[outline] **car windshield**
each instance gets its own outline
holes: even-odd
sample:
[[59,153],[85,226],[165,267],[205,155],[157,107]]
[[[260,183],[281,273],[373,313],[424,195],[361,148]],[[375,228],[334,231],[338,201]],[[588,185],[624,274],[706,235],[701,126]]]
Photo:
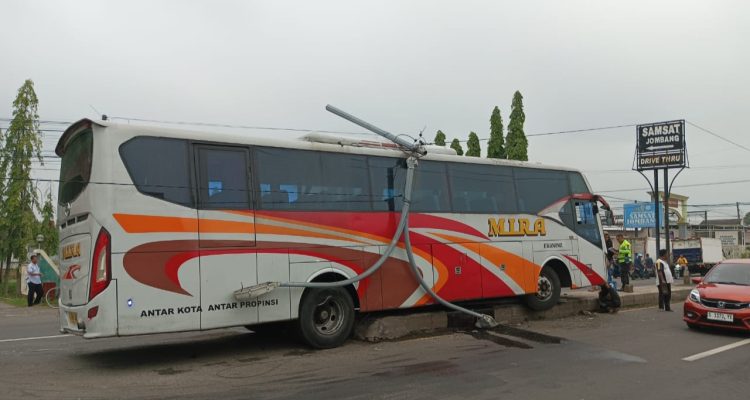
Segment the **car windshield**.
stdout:
[[704,280],[705,283],[716,283],[742,285],[750,285],[750,264],[739,264],[727,263],[725,264],[720,264],[713,268],[707,275]]

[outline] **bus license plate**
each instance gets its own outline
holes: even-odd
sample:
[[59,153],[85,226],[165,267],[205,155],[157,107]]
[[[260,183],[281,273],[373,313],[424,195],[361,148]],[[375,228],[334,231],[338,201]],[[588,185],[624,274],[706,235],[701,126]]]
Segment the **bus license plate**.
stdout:
[[733,322],[733,314],[729,314],[713,312],[708,312],[707,319],[712,320],[726,322]]
[[77,314],[74,312],[67,312],[67,317],[69,325],[73,328],[76,329],[78,328],[77,318]]

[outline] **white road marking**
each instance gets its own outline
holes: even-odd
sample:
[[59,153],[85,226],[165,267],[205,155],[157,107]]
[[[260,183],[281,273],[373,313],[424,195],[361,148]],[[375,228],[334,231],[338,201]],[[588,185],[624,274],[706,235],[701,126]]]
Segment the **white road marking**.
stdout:
[[23,341],[36,340],[47,339],[58,338],[74,336],[76,335],[66,334],[62,334],[60,335],[43,336],[37,337],[18,338],[10,339],[0,339],[0,343],[9,342]]
[[729,350],[745,345],[750,344],[750,339],[745,339],[737,342],[733,343],[710,350],[687,357],[686,357],[681,360],[688,361],[695,361],[707,357]]

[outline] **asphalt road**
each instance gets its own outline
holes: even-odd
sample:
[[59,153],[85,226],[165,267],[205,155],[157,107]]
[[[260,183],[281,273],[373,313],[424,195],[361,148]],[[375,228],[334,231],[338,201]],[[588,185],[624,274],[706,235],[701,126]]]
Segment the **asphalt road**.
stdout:
[[[394,342],[373,344],[351,341],[341,348],[325,351],[311,351],[284,334],[259,335],[241,329],[109,339],[85,340],[71,335],[33,339],[56,334],[56,312],[42,308],[26,309],[0,307],[0,399],[31,398],[88,398],[337,399],[547,399],[747,399],[750,392],[750,343],[691,362],[682,358],[748,339],[750,335],[688,330],[681,321],[679,312],[667,313],[651,308],[625,311],[614,315],[582,316],[559,320],[527,323],[517,332],[495,333],[455,332]],[[564,339],[555,344],[555,336]]]

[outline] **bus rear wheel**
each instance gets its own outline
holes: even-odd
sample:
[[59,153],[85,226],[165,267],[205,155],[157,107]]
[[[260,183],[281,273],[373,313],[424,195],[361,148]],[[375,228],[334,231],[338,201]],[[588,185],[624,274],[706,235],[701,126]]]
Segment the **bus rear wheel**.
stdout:
[[561,287],[560,279],[554,270],[549,267],[543,267],[538,278],[537,293],[526,295],[524,298],[524,302],[530,309],[538,311],[543,311],[551,309],[555,305],[556,305],[560,297]]
[[316,349],[326,349],[340,346],[350,337],[353,328],[355,315],[353,300],[345,288],[341,287],[331,288],[312,288],[305,290],[300,302],[298,325],[300,336],[305,343]]

